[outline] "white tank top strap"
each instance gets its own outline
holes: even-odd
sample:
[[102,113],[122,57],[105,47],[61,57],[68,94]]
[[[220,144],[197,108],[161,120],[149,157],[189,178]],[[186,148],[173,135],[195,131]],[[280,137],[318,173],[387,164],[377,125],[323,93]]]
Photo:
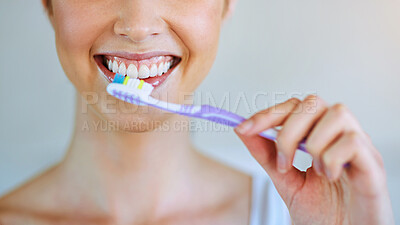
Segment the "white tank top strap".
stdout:
[[265,173],[262,174],[257,173],[253,175],[252,190],[252,198],[250,220],[250,225],[290,225],[291,223],[289,214],[287,208],[285,204],[276,190],[271,180]]

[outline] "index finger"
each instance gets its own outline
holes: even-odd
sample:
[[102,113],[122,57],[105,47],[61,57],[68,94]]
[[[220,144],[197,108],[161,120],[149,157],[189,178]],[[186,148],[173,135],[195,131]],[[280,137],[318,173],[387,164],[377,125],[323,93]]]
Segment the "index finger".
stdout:
[[251,117],[243,122],[234,129],[242,135],[248,135],[248,136],[257,134],[267,129],[278,126],[284,123],[287,118],[301,101],[296,98],[291,98],[291,99],[261,111],[255,114]]

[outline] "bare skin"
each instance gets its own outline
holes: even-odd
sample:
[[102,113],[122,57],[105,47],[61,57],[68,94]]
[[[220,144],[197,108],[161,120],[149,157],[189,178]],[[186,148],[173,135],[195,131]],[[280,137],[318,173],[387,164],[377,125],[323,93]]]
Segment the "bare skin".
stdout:
[[[206,158],[204,164],[219,171],[225,178],[217,183],[213,180],[213,186],[209,177],[203,180],[195,181],[187,186],[196,186],[186,193],[180,194],[179,189],[168,203],[160,203],[164,206],[157,205],[150,209],[147,215],[136,215],[140,211],[135,208],[144,206],[135,200],[126,203],[135,217],[131,219],[118,218],[119,212],[109,208],[105,199],[99,199],[97,192],[104,191],[100,188],[90,195],[88,190],[81,190],[66,183],[67,179],[60,180],[64,178],[59,174],[61,169],[57,166],[2,199],[0,216],[2,224],[110,224],[211,224],[248,224],[249,208],[250,179],[246,176],[223,166]],[[230,183],[241,186],[227,192],[226,185]],[[159,210],[166,212],[160,215],[152,214]],[[190,197],[186,195],[196,195],[196,198]],[[188,203],[188,199],[194,202]],[[96,185],[91,183],[86,185]],[[219,196],[216,200],[215,196]]]
[[[139,154],[139,148],[131,150],[129,159],[127,154],[121,153],[102,151],[90,148],[82,149],[71,146],[64,160],[38,177],[2,198],[0,202],[0,216],[2,224],[125,224],[248,224],[250,206],[251,186],[251,178],[247,175],[227,167],[200,154],[192,147],[187,139],[173,151],[167,148],[156,151],[145,150]],[[175,134],[182,138],[189,135],[186,131]],[[146,159],[145,163],[140,163],[138,156]],[[82,114],[78,114],[78,121],[83,121]],[[165,138],[173,138],[169,133]],[[87,140],[87,135],[81,142]]]
[[[137,109],[132,105],[120,110],[119,103],[110,106],[104,97],[107,81],[94,60],[96,55],[125,53],[129,54],[166,53],[180,58],[180,62],[165,82],[154,90],[152,94],[168,93],[168,101],[179,102],[180,92],[192,92],[206,76],[215,58],[221,25],[231,13],[234,1],[201,0],[188,2],[183,5],[180,1],[132,1],[118,0],[84,1],[44,0],[43,4],[48,12],[50,21],[54,29],[58,54],[65,73],[77,90],[77,100],[75,128],[68,152],[63,160],[51,169],[0,200],[0,220],[5,224],[33,224],[54,224],[65,222],[69,224],[185,224],[211,224],[244,224],[249,220],[251,180],[249,176],[234,170],[201,155],[191,145],[188,131],[178,127],[188,119],[143,107]],[[95,129],[91,124],[101,122],[117,122],[125,124],[142,124],[143,126],[104,131]],[[177,124],[178,130],[157,131],[154,122]],[[87,93],[99,95],[98,101],[91,103],[87,98]],[[115,112],[107,114],[108,106],[117,108]],[[88,131],[82,128],[89,124]]]
[[[103,70],[96,63],[96,57],[121,57],[121,53],[139,58],[147,54],[166,54],[179,60],[179,64],[170,71],[169,77],[151,93],[169,102],[182,103],[182,94],[192,93],[206,76],[212,65],[217,51],[219,35],[222,25],[232,12],[234,0],[203,0],[183,1],[139,0],[130,1],[124,0],[42,0],[55,32],[58,55],[66,75],[78,92],[74,133],[66,157],[58,164],[40,176],[0,199],[0,224],[139,224],[248,224],[251,200],[251,178],[199,154],[191,144],[188,131],[182,128],[188,119],[147,107],[127,106],[107,95],[105,91],[108,81]],[[234,130],[256,159],[269,175],[289,209],[293,222],[300,225],[323,224],[394,224],[383,164],[380,154],[349,110],[341,104],[329,105],[317,96],[309,96],[305,100],[291,99],[286,102],[257,113]],[[303,138],[307,138],[306,147],[314,159],[313,167],[304,173],[291,166],[296,147]],[[258,136],[259,132],[276,126],[282,126],[277,143],[272,142]],[[104,122],[144,125],[113,128],[106,131],[96,129],[90,125]],[[167,124],[167,130],[159,130],[161,124]],[[314,110],[308,111],[310,104]]]
[[[302,101],[294,98],[256,114],[236,128],[236,132],[255,158],[270,176],[278,191],[288,207],[294,224],[374,224],[394,224],[394,220],[386,180],[382,157],[351,112],[342,104],[329,105],[319,97],[311,95]],[[293,159],[297,145],[303,138],[307,138],[306,145],[307,150],[313,157],[313,167],[304,172],[300,172],[292,166]],[[267,141],[257,135],[261,131],[276,126],[282,126],[277,138],[277,143]]]
[[[169,197],[163,196],[161,200],[154,197],[157,193],[147,186],[148,191],[152,196],[148,199],[155,202],[132,199],[121,201],[117,203],[115,199],[104,199],[102,194],[113,191],[102,188],[89,189],[89,186],[101,186],[94,182],[80,183],[78,188],[69,181],[82,178],[63,175],[62,168],[58,165],[51,169],[34,180],[26,184],[3,198],[0,203],[0,220],[2,225],[15,224],[72,224],[103,224],[107,225],[118,224],[247,224],[249,217],[250,197],[249,199],[251,181],[249,177],[202,156],[198,156],[204,158],[200,165],[208,167],[207,171],[202,170],[196,172],[196,179],[187,179],[185,189],[177,188]],[[121,216],[122,212],[117,210],[123,207],[115,204],[125,204],[124,210],[131,216]],[[234,190],[226,188],[235,186]],[[137,187],[131,185],[132,189]]]

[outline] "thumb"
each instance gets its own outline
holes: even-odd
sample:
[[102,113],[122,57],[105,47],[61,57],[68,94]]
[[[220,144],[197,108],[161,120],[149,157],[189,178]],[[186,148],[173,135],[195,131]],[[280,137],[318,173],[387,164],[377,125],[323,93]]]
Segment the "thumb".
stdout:
[[264,138],[258,135],[250,135],[252,136],[243,135],[238,132],[234,130],[237,135],[248,149],[251,154],[255,159],[262,167],[268,174],[275,186],[278,192],[281,196],[285,202],[289,202],[291,198],[295,192],[299,187],[303,185],[305,178],[304,173],[300,171],[293,167],[284,174],[280,173],[277,167],[277,153],[276,146],[275,142]]
[[276,157],[277,153],[275,145],[273,141],[266,139],[258,135],[253,135],[249,136],[247,135],[243,135],[234,128],[234,131],[244,144],[255,159],[266,171],[270,176],[277,172],[277,168]]

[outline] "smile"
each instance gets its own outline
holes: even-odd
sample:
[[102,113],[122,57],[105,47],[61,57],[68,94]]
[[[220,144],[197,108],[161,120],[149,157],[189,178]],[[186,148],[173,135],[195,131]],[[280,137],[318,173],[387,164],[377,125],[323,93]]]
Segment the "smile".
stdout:
[[113,81],[116,73],[138,79],[143,80],[148,83],[149,83],[155,87],[161,85],[168,77],[180,62],[180,58],[176,56],[166,54],[158,53],[135,54],[123,53],[111,53],[109,54],[97,55],[94,57],[97,64],[99,68],[105,77],[109,82]]

